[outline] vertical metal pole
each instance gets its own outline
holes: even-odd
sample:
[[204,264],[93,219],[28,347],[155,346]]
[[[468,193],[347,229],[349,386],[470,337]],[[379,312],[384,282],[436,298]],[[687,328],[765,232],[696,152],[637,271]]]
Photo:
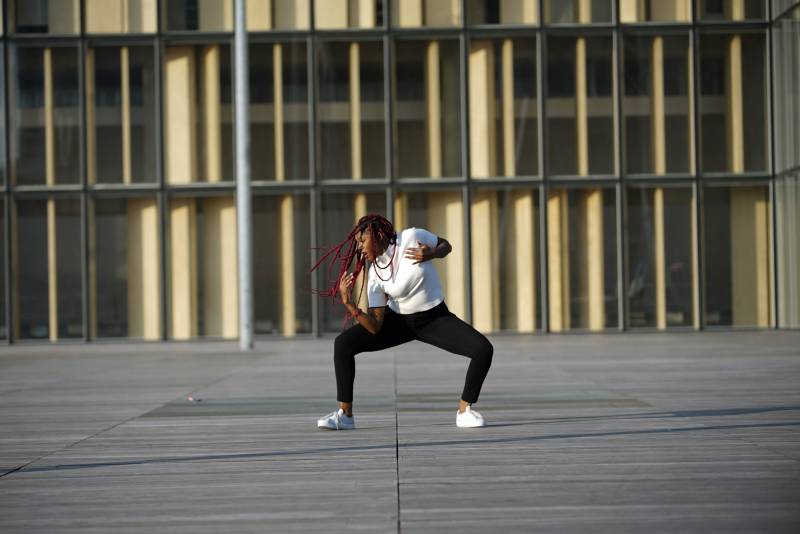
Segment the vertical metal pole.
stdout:
[[239,338],[240,350],[251,350],[253,346],[253,299],[252,240],[251,231],[252,227],[251,206],[249,112],[248,59],[245,8],[245,0],[236,0],[235,9],[235,70],[236,174],[237,189],[236,199],[237,211],[239,294]]

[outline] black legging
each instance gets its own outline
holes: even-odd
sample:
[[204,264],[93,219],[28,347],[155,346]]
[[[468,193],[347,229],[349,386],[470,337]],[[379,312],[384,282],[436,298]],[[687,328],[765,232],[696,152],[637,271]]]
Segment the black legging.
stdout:
[[355,372],[355,355],[364,352],[372,352],[394,347],[413,340],[419,340],[423,342],[471,359],[467,372],[461,399],[469,403],[476,402],[492,361],[493,347],[486,337],[450,312],[444,302],[429,310],[413,314],[400,315],[387,308],[381,330],[376,334],[371,333],[358,323],[336,337],[334,349],[334,359],[337,384],[337,401],[352,403]]

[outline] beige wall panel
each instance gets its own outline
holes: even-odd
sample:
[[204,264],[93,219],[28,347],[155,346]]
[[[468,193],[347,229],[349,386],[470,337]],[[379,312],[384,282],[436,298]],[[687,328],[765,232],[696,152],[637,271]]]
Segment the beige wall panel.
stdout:
[[197,177],[196,124],[195,59],[193,47],[168,47],[165,54],[166,76],[164,97],[166,114],[164,122],[165,138],[166,180],[171,183],[189,183]]
[[730,37],[728,46],[726,72],[726,124],[728,171],[737,173],[744,172],[744,137],[743,114],[743,92],[741,36],[735,35]]
[[376,20],[376,0],[350,0],[350,19],[352,27],[361,28],[374,28]]
[[86,78],[86,98],[85,102],[86,124],[86,139],[87,179],[90,184],[96,183],[96,130],[95,95],[95,60],[93,48],[88,48],[86,54],[85,74]]
[[664,216],[665,192],[663,188],[655,188],[654,192],[653,207],[653,227],[654,237],[653,241],[654,251],[655,308],[656,323],[656,327],[661,330],[666,329],[667,323],[666,280],[666,258],[665,237]]
[[139,337],[149,340],[157,340],[161,337],[160,274],[160,250],[158,238],[158,209],[156,199],[129,199],[127,204],[128,298],[128,337]]
[[426,54],[425,83],[426,111],[426,139],[428,170],[429,175],[434,178],[442,177],[442,155],[441,116],[440,50],[438,41],[432,41],[427,44]]
[[203,150],[205,161],[205,177],[208,182],[219,182],[222,178],[222,149],[221,126],[220,63],[220,45],[209,45],[203,49],[203,105],[204,109],[203,120],[204,143]]
[[651,135],[653,170],[655,174],[666,174],[666,136],[664,100],[665,98],[663,68],[664,70],[663,43],[663,37],[657,36],[652,38],[651,51],[651,125],[652,131]]
[[[366,311],[368,307],[368,300],[365,288],[362,292],[362,288],[366,282],[366,271],[362,271],[358,278],[354,282],[354,294],[357,301],[357,306],[362,310]],[[356,225],[360,218],[368,214],[368,208],[367,197],[365,193],[356,193],[354,196],[354,219],[353,224]]]
[[115,33],[127,31],[127,0],[85,0],[85,18],[87,31],[98,33]]
[[55,121],[54,88],[52,56],[52,48],[44,48],[43,53],[44,85],[44,112],[45,134],[45,181],[46,185],[54,185],[56,182],[55,167]]
[[80,30],[80,5],[79,0],[63,0],[55,1],[51,0],[48,4],[48,33],[54,34],[63,33],[78,33]]
[[170,285],[170,334],[173,339],[188,339],[198,336],[198,311],[197,292],[198,284],[196,234],[197,227],[196,210],[196,200],[192,198],[175,198],[170,201],[170,242],[169,247],[170,259],[169,263]]
[[315,2],[315,20],[316,28],[321,29],[325,29],[348,28],[348,23],[349,7],[348,0],[326,0],[323,2]]
[[398,191],[395,196],[394,201],[394,212],[393,223],[396,233],[408,227],[407,202],[407,197],[405,193]]
[[460,0],[425,0],[424,9],[424,22],[426,26],[457,26],[461,24],[460,8],[461,4]]
[[537,22],[537,2],[528,0],[500,0],[500,22],[503,24],[533,24]]
[[123,183],[128,184],[132,182],[131,126],[131,109],[130,74],[130,56],[128,47],[121,47],[120,52],[121,96],[122,159],[122,167]]
[[439,273],[448,308],[463,320],[466,310],[464,252],[464,242],[463,233],[464,223],[462,197],[461,192],[437,192],[428,194],[428,229],[449,241],[452,246],[452,252],[442,261],[433,262]]
[[217,197],[203,199],[204,221],[204,299],[205,335],[215,337],[234,338],[238,337],[238,284],[236,210],[233,197]]
[[535,213],[535,194],[530,191],[513,191],[510,196],[510,204],[508,209],[512,210],[513,224],[509,225],[508,243],[512,248],[506,259],[507,263],[507,271],[504,282],[506,287],[503,296],[504,311],[510,325],[515,325],[516,331],[530,333],[536,329],[536,285],[537,273],[535,244],[536,240]]
[[361,107],[360,84],[360,50],[359,43],[353,42],[349,44],[349,104],[351,167],[351,174],[352,178],[357,180],[362,178],[361,127]]
[[56,200],[50,197],[47,201],[47,253],[48,275],[48,309],[49,337],[50,341],[57,341],[58,337],[58,272],[57,249],[57,223]]
[[649,0],[649,5],[651,13],[651,19],[657,21],[689,21],[689,0]]
[[396,0],[392,2],[392,22],[394,26],[405,27],[417,27],[423,25],[423,0]]
[[306,29],[309,27],[310,15],[309,0],[272,0],[274,7],[274,19],[276,28],[287,29]]
[[[697,207],[697,195],[693,192],[690,205],[691,209],[690,221],[691,231],[692,291],[693,326],[695,330],[700,330],[701,326],[700,287],[700,261],[698,253],[698,231],[699,229]],[[694,190],[699,192],[699,189]]]
[[514,109],[515,101],[514,97],[513,48],[513,41],[510,39],[505,39],[502,44],[502,113],[503,135],[503,176],[516,176],[516,171],[515,122]]
[[247,22],[246,25],[248,31],[265,31],[273,28],[272,13],[273,9],[272,0],[246,0],[245,10]]
[[590,189],[585,192],[583,199],[583,207],[585,228],[584,235],[586,240],[583,244],[583,248],[586,252],[586,262],[585,266],[587,299],[584,307],[587,325],[590,330],[602,330],[605,326],[604,278],[603,205],[603,193],[601,189]]
[[276,42],[273,46],[273,72],[274,108],[274,162],[276,181],[281,182],[285,180],[284,137],[284,110],[283,87],[283,53],[282,44]]
[[471,174],[475,177],[488,177],[497,175],[496,154],[496,127],[495,104],[494,63],[494,50],[492,41],[473,41],[470,46],[469,67],[469,77],[470,145]]
[[588,103],[587,80],[586,69],[587,65],[586,46],[586,37],[578,37],[576,40],[576,51],[575,72],[576,88],[575,103],[577,170],[577,175],[587,175],[589,170],[588,141]]
[[620,14],[620,21],[626,23],[641,21],[644,17],[645,0],[620,0],[619,4]]
[[155,0],[143,0],[137,1],[129,0],[128,11],[128,31],[137,32],[143,32],[150,33],[156,31],[156,16],[157,6]]
[[280,280],[281,307],[280,312],[282,335],[287,336],[295,336],[297,327],[296,320],[295,268],[294,245],[295,238],[294,226],[294,214],[295,210],[294,199],[291,195],[283,195],[280,200],[280,263],[281,267]]
[[574,0],[575,4],[575,10],[577,17],[578,22],[583,23],[587,23],[591,22],[591,6],[592,0]]
[[547,227],[548,239],[547,247],[548,255],[548,294],[549,330],[555,332],[570,330],[570,317],[569,250],[568,199],[568,193],[565,189],[549,192],[547,205],[548,229]]
[[472,324],[478,330],[484,332],[490,332],[498,330],[500,326],[500,320],[499,277],[495,270],[499,257],[498,245],[499,239],[497,224],[498,216],[496,191],[477,190],[473,194],[473,198],[471,210],[472,224],[472,244],[471,255],[473,310]]
[[763,187],[732,187],[730,191],[731,227],[731,248],[732,310],[734,326],[753,326],[768,327],[770,322],[769,289],[770,285],[769,272],[769,208]]
[[210,31],[233,30],[233,0],[197,0],[198,18],[198,26],[201,31]]

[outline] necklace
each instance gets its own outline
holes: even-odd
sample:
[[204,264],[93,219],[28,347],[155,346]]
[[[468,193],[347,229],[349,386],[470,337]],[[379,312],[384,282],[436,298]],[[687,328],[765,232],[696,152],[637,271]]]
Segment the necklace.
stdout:
[[393,260],[398,246],[394,243],[391,257],[388,263],[384,266],[380,266],[376,258],[373,263],[375,270],[376,275],[380,280],[385,282],[390,280],[393,274],[394,273],[390,271],[389,277],[385,279],[381,277],[379,270],[384,270],[388,268],[393,269]]

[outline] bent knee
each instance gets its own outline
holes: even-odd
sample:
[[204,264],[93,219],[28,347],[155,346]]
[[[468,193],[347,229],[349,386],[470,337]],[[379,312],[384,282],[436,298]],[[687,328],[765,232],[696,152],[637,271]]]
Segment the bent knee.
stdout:
[[491,365],[493,357],[493,346],[488,340],[484,338],[484,342],[479,344],[475,349],[473,354],[473,358],[483,362],[486,367],[488,367]]

